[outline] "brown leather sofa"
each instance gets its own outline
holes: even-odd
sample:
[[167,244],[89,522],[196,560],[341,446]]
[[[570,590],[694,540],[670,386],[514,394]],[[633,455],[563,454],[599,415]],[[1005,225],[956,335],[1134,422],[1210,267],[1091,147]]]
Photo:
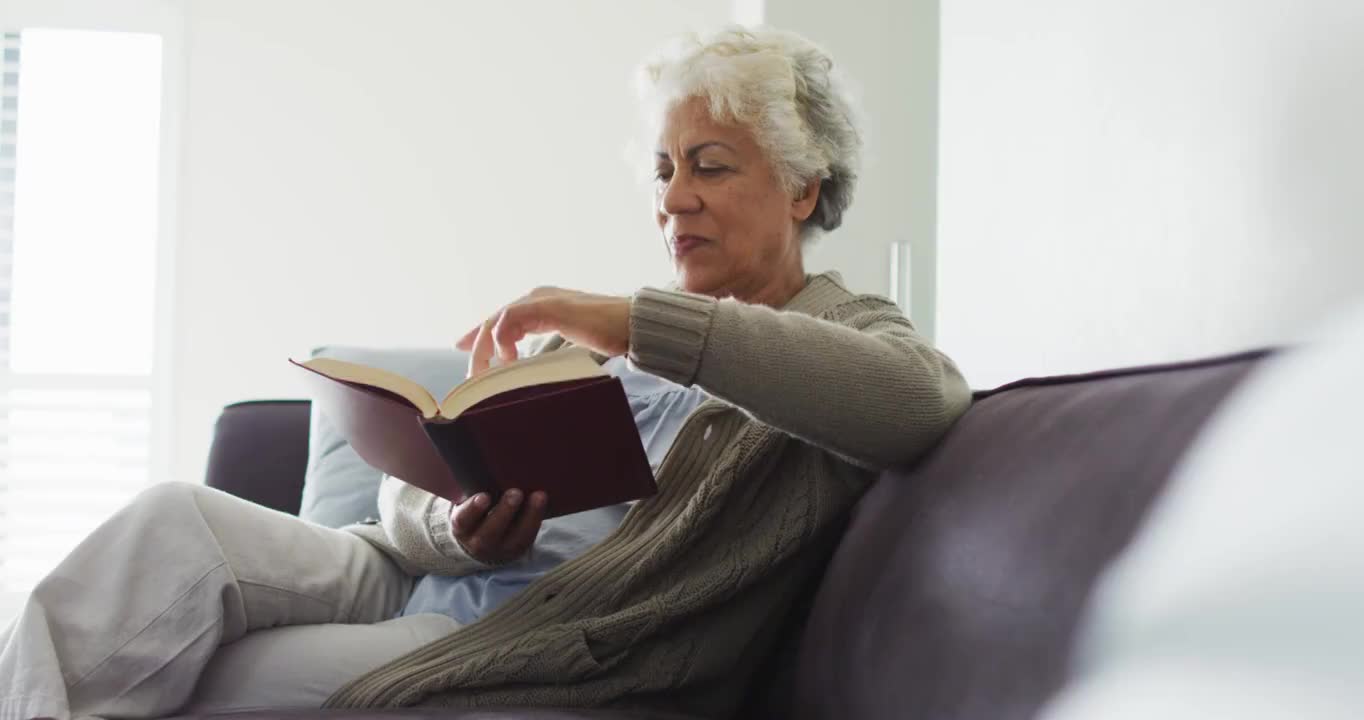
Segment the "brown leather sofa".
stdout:
[[[1266,354],[1257,352],[1191,362],[1022,381],[978,394],[974,406],[931,453],[913,467],[885,472],[857,507],[820,584],[805,597],[793,597],[767,662],[753,669],[735,668],[735,679],[750,688],[741,717],[823,720],[1013,720],[1033,717],[1045,701],[1066,682],[1068,660],[1089,595],[1102,571],[1133,537],[1153,500],[1163,492],[1173,466],[1217,405]],[[306,401],[268,401],[233,404],[219,418],[208,469],[208,484],[284,511],[297,512],[306,458],[309,407]],[[347,719],[400,717],[469,720],[574,720],[645,717],[620,711],[507,708],[481,711],[403,710],[254,712],[236,716]]]

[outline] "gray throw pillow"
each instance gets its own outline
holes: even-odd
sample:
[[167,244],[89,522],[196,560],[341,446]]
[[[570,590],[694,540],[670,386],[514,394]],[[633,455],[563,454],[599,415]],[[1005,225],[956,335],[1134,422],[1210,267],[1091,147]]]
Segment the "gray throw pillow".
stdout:
[[[378,516],[377,497],[382,473],[363,462],[332,424],[315,406],[311,416],[308,462],[299,517],[325,526],[338,527]],[[395,372],[421,384],[439,400],[465,378],[468,354],[450,349],[425,349],[391,350],[344,346],[326,346],[313,351],[313,357],[327,357],[359,363]]]

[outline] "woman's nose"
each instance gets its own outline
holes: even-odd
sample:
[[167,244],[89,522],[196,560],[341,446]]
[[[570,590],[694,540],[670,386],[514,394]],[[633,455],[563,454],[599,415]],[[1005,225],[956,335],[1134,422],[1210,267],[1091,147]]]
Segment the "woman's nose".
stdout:
[[688,179],[682,173],[677,173],[660,189],[659,206],[660,212],[665,215],[682,215],[699,211],[703,204],[699,195],[692,186]]

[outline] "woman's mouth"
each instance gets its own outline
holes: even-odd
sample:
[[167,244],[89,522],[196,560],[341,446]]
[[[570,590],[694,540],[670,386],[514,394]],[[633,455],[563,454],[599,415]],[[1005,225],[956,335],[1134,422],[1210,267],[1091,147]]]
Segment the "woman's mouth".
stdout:
[[673,253],[676,258],[680,258],[700,246],[708,242],[706,238],[696,235],[685,234],[675,236],[672,243]]

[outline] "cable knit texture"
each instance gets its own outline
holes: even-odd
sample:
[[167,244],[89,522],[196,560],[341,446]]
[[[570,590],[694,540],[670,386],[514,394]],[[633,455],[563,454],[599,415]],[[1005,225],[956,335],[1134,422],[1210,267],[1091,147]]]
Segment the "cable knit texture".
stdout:
[[[659,495],[635,504],[616,531],[591,550],[553,570],[483,619],[350,682],[329,700],[328,706],[617,706],[675,710],[711,717],[729,716],[737,707],[753,672],[764,659],[795,593],[820,572],[849,509],[870,483],[875,469],[911,461],[932,445],[969,404],[969,389],[953,363],[921,338],[895,306],[883,298],[854,295],[834,273],[808,277],[806,287],[781,310],[659,289],[643,289],[632,298],[630,360],[642,369],[682,384],[698,384],[713,395],[690,416],[657,474]],[[382,525],[350,528],[392,555],[411,572],[471,572],[471,562],[448,537],[448,503],[440,508],[447,520],[437,522],[431,498],[420,490],[387,486]]]

